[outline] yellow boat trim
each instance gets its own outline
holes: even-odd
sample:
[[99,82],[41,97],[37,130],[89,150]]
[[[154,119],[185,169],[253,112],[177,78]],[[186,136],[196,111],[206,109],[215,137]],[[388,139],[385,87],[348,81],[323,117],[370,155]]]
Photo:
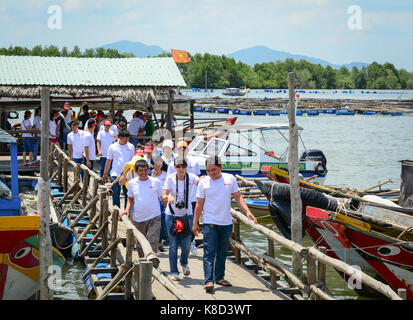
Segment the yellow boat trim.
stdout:
[[10,216],[6,217],[0,217],[0,231],[17,230],[40,230],[40,216]]
[[344,224],[349,225],[353,227],[366,232],[370,232],[371,228],[371,225],[369,224],[350,217],[346,216],[342,214],[337,214],[335,219],[334,220],[335,222]]

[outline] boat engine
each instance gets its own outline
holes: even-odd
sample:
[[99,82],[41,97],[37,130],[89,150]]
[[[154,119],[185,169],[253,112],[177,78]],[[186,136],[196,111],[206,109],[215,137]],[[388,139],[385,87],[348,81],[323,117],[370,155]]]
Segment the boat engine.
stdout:
[[328,171],[326,166],[327,164],[327,160],[324,154],[321,150],[315,149],[311,149],[303,152],[300,158],[300,161],[317,161],[321,162],[316,166],[316,171],[319,176],[324,176],[326,175]]

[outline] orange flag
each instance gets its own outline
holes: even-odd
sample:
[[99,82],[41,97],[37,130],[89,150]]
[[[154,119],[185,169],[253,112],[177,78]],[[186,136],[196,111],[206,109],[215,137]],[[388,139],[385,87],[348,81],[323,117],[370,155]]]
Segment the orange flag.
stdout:
[[191,61],[191,60],[189,57],[187,52],[183,50],[177,50],[171,49],[172,56],[176,64],[177,63],[187,63]]

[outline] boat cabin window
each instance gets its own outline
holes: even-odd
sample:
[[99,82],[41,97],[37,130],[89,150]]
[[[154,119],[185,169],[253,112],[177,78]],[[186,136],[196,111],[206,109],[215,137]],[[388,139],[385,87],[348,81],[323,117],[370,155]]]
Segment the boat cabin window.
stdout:
[[217,139],[211,139],[209,143],[207,145],[202,152],[203,157],[204,156],[215,155],[219,155],[226,143],[226,141],[225,140]]
[[205,146],[204,137],[202,136],[198,136],[189,144],[188,149],[188,154],[198,155],[204,148]]
[[257,156],[257,153],[250,150],[231,143],[231,144],[228,145],[228,147],[225,152],[225,156]]

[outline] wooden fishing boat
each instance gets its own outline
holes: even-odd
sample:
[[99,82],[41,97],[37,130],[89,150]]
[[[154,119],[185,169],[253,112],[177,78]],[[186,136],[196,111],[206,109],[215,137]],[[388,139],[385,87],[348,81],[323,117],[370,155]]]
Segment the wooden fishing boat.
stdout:
[[[40,228],[40,216],[22,216],[18,185],[17,146],[16,147],[17,140],[0,128],[0,143],[6,143],[10,145],[12,181],[12,186],[11,190],[3,183],[1,187],[0,200],[0,300],[23,300],[28,299],[38,292],[40,287],[39,276],[40,271],[39,258],[39,246],[38,235]],[[53,264],[59,267],[63,266],[65,259],[59,251],[53,248],[52,254]]]

